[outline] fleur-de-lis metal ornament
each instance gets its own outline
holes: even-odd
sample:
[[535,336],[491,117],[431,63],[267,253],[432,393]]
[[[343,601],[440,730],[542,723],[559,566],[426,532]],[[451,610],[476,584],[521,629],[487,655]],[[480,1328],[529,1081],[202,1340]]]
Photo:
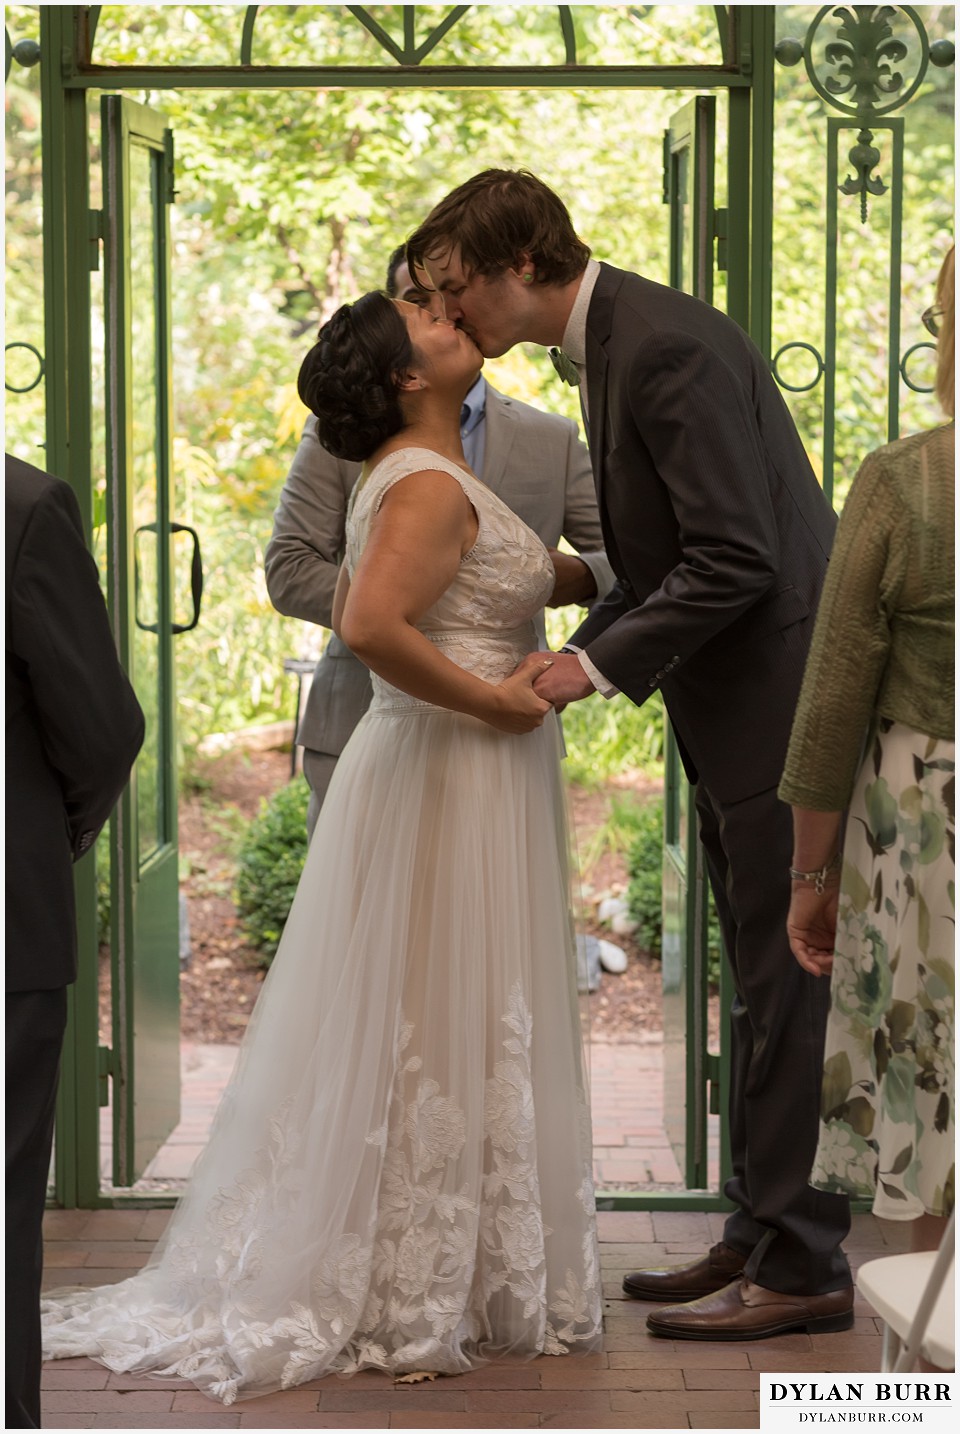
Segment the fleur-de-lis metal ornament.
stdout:
[[[928,43],[926,29],[911,6],[877,5],[822,6],[802,42],[783,38],[775,48],[776,59],[787,67],[803,59],[812,86],[831,107],[860,121],[860,132],[848,155],[854,170],[839,187],[843,194],[860,196],[861,223],[868,218],[868,196],[882,196],[889,188],[875,172],[882,155],[874,143],[875,122],[882,116],[903,107],[917,91],[931,62],[942,67],[953,63],[953,45],[949,42]],[[819,49],[816,45],[818,34],[826,24],[836,24],[836,35]]]
[[904,75],[892,68],[907,58],[908,46],[895,37],[890,21],[897,13],[897,6],[857,6],[835,8],[833,14],[840,22],[836,40],[826,46],[825,56],[828,63],[837,67],[837,74],[826,77],[825,86],[836,97],[851,95],[858,115],[882,112],[884,100],[903,91]]

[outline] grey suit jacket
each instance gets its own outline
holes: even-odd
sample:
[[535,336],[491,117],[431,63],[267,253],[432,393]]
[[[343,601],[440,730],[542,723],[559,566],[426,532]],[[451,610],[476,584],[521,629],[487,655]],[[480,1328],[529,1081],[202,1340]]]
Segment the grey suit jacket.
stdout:
[[588,310],[586,359],[591,445],[606,547],[619,582],[571,637],[609,681],[639,704],[660,686],[691,780],[702,777],[709,791],[723,803],[741,800],[778,784],[836,521],[810,465],[792,420],[763,355],[731,319],[697,299],[603,264]]
[[[590,460],[573,422],[501,395],[488,384],[485,417],[486,432],[482,480],[551,548],[564,536],[592,571],[600,595],[610,590],[615,578],[604,552]],[[338,569],[343,557],[347,503],[361,465],[333,458],[318,442],[315,417],[308,418],[275,514],[273,533],[265,555],[266,580],[272,603],[281,613],[329,627]],[[314,675],[298,739],[306,748],[338,756],[372,699],[369,672],[333,633]]]

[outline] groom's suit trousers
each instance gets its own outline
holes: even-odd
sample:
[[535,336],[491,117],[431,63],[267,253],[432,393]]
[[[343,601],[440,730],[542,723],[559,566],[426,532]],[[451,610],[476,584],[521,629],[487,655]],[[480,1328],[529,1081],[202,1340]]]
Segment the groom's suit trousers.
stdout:
[[730,1019],[731,1062],[728,1110],[733,1174],[724,1191],[739,1207],[726,1219],[724,1242],[747,1254],[746,1275],[764,1287],[792,1294],[820,1294],[850,1285],[849,1266],[840,1246],[850,1229],[848,1198],[816,1190],[807,1183],[817,1141],[825,1027],[830,1004],[830,981],[804,972],[791,953],[786,934],[792,837],[791,811],[771,789],[730,805],[714,800],[700,782],[695,793],[701,836],[725,945],[732,967],[736,992]]

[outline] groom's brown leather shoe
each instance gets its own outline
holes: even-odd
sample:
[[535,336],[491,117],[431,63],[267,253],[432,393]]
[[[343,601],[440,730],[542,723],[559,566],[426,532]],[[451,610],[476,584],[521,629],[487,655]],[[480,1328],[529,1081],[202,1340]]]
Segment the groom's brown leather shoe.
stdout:
[[742,1272],[747,1256],[721,1242],[713,1246],[707,1254],[694,1261],[672,1267],[650,1269],[626,1274],[623,1280],[623,1292],[637,1299],[659,1302],[676,1303],[695,1300],[721,1289]]
[[854,1322],[852,1286],[820,1295],[792,1295],[766,1289],[741,1276],[723,1289],[689,1304],[671,1306],[652,1312],[647,1319],[647,1327],[651,1334],[674,1339],[712,1340],[754,1340],[796,1330],[818,1333],[835,1332],[850,1329]]

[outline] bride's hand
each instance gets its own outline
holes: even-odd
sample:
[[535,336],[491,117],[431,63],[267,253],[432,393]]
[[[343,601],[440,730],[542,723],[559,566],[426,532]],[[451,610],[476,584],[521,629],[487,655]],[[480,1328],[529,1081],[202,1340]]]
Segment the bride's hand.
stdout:
[[536,695],[533,689],[533,681],[552,665],[552,659],[545,659],[540,655],[532,655],[525,659],[514,673],[492,689],[495,700],[493,711],[484,715],[484,720],[499,730],[515,734],[527,733],[542,725],[545,715],[551,711],[551,704]]

